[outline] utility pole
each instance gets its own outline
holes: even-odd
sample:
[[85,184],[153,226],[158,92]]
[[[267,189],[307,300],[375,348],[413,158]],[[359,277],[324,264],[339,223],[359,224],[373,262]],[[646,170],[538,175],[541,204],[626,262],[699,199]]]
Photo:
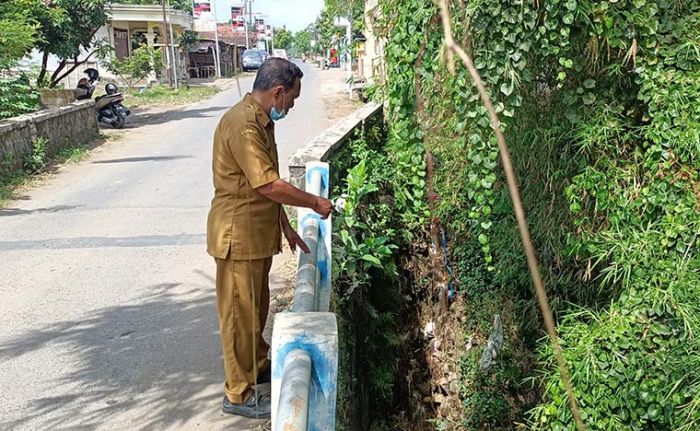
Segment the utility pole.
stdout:
[[[248,10],[249,19],[250,25],[254,25],[254,23],[252,17],[252,0],[248,0],[249,7]],[[247,47],[250,48],[250,46]],[[251,38],[252,40],[252,37]]]
[[164,49],[166,60],[167,73],[169,85],[172,89],[173,85],[171,66],[171,61],[169,61],[169,48],[170,44],[169,41],[167,21],[166,14],[166,0],[161,0],[162,9],[163,17],[163,30],[162,32],[165,38],[165,44]]
[[248,10],[249,6],[248,5],[248,0],[245,0],[244,3],[243,18],[244,16],[244,25],[246,40],[246,49],[250,49],[249,31],[249,27],[248,20],[246,17]]
[[274,51],[274,27],[271,23],[270,27],[271,31],[270,41],[271,47],[271,51]]
[[214,18],[215,45],[215,70],[217,78],[221,78],[220,59],[219,41],[218,32],[218,24],[216,10],[216,0],[211,0],[212,10]]
[[352,98],[353,90],[353,84],[352,61],[352,23],[351,19],[343,17],[335,17],[334,22],[335,26],[340,27],[346,27],[346,38],[347,42],[346,59],[346,71],[347,69],[349,88],[348,86],[349,97]]
[[171,8],[168,0],[169,30],[169,38],[172,42],[170,45],[170,49],[173,67],[172,66],[173,72],[173,76],[175,85],[175,89],[179,89],[178,76],[178,71],[177,73],[178,63],[176,53],[174,45],[175,44],[175,40],[173,36],[172,21],[172,8]]

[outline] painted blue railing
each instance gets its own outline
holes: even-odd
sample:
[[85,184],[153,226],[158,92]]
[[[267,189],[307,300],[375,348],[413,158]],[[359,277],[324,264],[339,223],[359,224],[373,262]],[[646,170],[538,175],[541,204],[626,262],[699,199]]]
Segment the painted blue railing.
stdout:
[[[335,418],[338,366],[338,345],[337,322],[335,315],[329,312],[331,289],[331,216],[325,220],[309,209],[298,209],[298,230],[310,249],[309,253],[299,252],[296,287],[291,311],[276,314],[274,321],[272,343],[272,429],[276,431],[331,431],[335,429]],[[321,162],[309,162],[306,166],[306,191],[314,195],[329,198],[329,164]]]

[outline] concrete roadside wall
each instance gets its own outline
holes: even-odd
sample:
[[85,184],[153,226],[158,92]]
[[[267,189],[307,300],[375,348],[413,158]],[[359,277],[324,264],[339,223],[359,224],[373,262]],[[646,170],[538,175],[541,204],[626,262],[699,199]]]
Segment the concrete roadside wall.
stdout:
[[64,106],[42,110],[37,112],[3,120],[0,120],[0,164],[8,163],[11,168],[17,169],[21,168],[25,157],[32,153],[34,142],[39,138],[47,138],[47,156],[55,155],[61,148],[79,143],[86,143],[93,139],[98,131],[96,116],[94,109],[94,101],[86,100],[72,103]]
[[356,130],[375,117],[382,115],[383,109],[383,105],[373,102],[369,102],[361,107],[345,118],[322,132],[309,142],[303,147],[299,149],[290,157],[288,165],[291,183],[303,190],[306,170],[306,163],[316,161],[329,162],[334,153],[342,149],[343,146]]

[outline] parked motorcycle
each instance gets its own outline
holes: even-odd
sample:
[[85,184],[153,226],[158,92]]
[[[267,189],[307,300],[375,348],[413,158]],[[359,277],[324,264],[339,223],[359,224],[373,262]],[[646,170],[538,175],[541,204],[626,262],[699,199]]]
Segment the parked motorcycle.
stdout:
[[[124,98],[122,94],[118,92],[118,87],[113,83],[108,83],[105,87],[105,94],[95,98],[95,109],[97,112],[97,121],[110,125],[114,128],[119,129],[123,127],[127,116],[131,113],[129,109],[123,106],[122,102]],[[88,99],[92,97],[96,86],[95,83],[99,78],[99,74],[96,69],[90,68],[84,72],[88,77],[88,79],[82,78],[78,84],[76,91],[78,99]]]

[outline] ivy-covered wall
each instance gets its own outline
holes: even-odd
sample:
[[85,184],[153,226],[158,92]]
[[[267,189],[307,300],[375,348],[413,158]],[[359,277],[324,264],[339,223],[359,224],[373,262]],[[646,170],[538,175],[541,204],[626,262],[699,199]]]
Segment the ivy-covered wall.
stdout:
[[[500,115],[519,178],[525,209],[562,339],[562,344],[587,430],[690,430],[700,428],[700,254],[700,45],[700,2],[661,0],[453,0],[449,2],[456,41],[471,54]],[[388,135],[381,157],[369,150],[356,156],[358,163],[348,180],[355,211],[366,214],[337,233],[343,244],[360,240],[368,252],[358,255],[362,264],[392,275],[398,255],[421,258],[432,218],[446,229],[460,299],[450,311],[467,317],[460,321],[465,343],[478,346],[461,350],[461,413],[430,422],[440,429],[514,429],[517,423],[531,429],[575,429],[548,339],[544,338],[533,292],[489,121],[466,69],[458,67],[454,76],[447,71],[442,52],[443,31],[436,5],[420,0],[380,0],[386,49],[387,83],[382,92],[388,103]],[[477,365],[495,313],[502,314],[506,343],[496,366],[484,374]],[[386,168],[380,181],[365,181],[362,171],[379,159]],[[408,302],[400,276],[386,289]],[[387,206],[363,206],[358,203],[374,193],[373,202]],[[386,313],[401,316],[401,303]]]

